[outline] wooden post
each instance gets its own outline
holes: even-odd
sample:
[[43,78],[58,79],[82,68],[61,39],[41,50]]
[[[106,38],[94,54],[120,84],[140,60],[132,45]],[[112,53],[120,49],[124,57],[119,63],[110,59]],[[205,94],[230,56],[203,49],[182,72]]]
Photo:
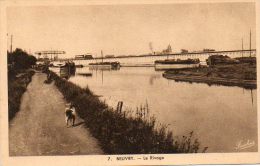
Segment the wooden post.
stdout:
[[122,110],[123,102],[121,101],[119,101],[117,105],[117,107],[116,112],[121,114]]

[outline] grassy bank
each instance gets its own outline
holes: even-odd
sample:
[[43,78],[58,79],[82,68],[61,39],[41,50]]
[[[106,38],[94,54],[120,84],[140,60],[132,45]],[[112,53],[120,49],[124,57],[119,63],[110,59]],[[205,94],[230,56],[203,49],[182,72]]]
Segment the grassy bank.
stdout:
[[23,94],[26,90],[27,86],[31,81],[32,75],[33,77],[34,71],[32,70],[9,70],[8,77],[8,115],[9,121],[12,119],[19,110],[20,105],[21,101],[21,98]]
[[[55,81],[55,84],[64,96],[68,102],[70,102],[75,105],[78,115],[85,120],[86,124],[93,136],[98,139],[104,152],[110,154],[126,154],[159,153],[194,153],[199,151],[199,143],[197,139],[193,139],[193,131],[186,138],[185,136],[178,140],[174,140],[172,133],[167,131],[166,127],[155,127],[155,117],[148,117],[149,108],[139,108],[136,112],[134,116],[127,115],[128,113],[123,111],[120,113],[107,106],[105,103],[100,101],[88,88],[84,89],[57,76],[56,74],[52,73],[52,77]],[[201,151],[207,150],[205,149]]]
[[8,113],[9,121],[12,119],[19,110],[22,95],[26,90],[27,85],[31,82],[31,79],[34,73],[35,72],[31,69],[33,65],[35,65],[36,61],[37,61],[35,57],[29,54],[25,51],[19,48],[16,48],[15,51],[11,52],[7,52],[8,72]]
[[165,78],[172,79],[179,81],[193,82],[206,83],[210,85],[215,84],[219,85],[232,86],[236,86],[253,89],[257,88],[256,83],[256,64],[244,63],[240,63],[242,64],[219,65],[214,66],[210,67],[205,67],[189,69],[172,70],[166,71],[163,75]]

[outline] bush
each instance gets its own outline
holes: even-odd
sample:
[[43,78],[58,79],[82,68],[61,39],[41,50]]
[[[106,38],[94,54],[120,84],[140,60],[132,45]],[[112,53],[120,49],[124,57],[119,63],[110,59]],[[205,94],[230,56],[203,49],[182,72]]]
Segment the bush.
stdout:
[[[9,121],[12,119],[19,110],[21,101],[21,98],[23,94],[26,90],[27,85],[31,82],[31,79],[34,74],[34,71],[26,71],[26,72],[22,74],[20,72],[21,76],[20,77],[16,77],[16,75],[10,74],[8,77],[8,115]],[[17,74],[17,71],[13,73],[15,73]]]
[[22,50],[23,49],[17,48],[14,52],[10,53],[8,51],[8,64],[12,65],[12,70],[18,70],[31,68],[32,66],[36,64],[37,59],[33,56],[28,54],[27,52]]

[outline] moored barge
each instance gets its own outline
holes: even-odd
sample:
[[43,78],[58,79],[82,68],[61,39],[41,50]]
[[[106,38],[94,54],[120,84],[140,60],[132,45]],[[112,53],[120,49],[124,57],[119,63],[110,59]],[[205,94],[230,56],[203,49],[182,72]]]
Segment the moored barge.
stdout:
[[157,60],[154,62],[155,66],[155,70],[161,70],[176,69],[193,68],[199,67],[200,65],[200,60],[198,59],[188,59],[184,60],[176,59],[178,60],[172,59],[167,59],[165,60]]

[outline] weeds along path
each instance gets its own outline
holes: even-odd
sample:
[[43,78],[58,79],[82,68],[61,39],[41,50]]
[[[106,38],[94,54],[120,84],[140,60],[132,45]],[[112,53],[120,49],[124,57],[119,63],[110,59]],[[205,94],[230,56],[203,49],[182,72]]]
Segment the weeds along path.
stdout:
[[77,116],[76,119],[76,126],[68,128],[66,126],[64,113],[66,101],[53,83],[49,84],[45,84],[43,83],[46,78],[46,75],[42,73],[35,73],[30,84],[28,85],[27,90],[23,95],[21,103],[20,110],[9,124],[9,152],[11,156],[44,155],[68,155],[91,154],[101,154],[103,153],[96,139],[90,135],[89,131],[84,126],[84,121]]

